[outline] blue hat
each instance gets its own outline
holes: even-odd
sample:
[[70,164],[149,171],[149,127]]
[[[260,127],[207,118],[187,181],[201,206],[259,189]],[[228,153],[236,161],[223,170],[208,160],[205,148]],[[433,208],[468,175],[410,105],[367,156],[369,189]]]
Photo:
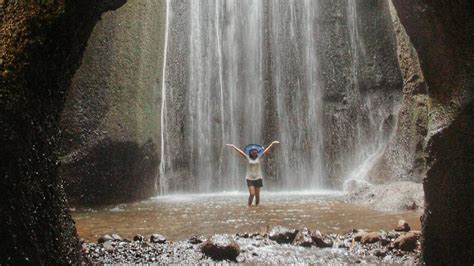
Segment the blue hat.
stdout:
[[258,144],[249,144],[244,148],[244,152],[249,156],[250,156],[250,151],[255,149],[256,151],[257,149],[257,157],[261,157],[262,156],[264,151],[264,147]]

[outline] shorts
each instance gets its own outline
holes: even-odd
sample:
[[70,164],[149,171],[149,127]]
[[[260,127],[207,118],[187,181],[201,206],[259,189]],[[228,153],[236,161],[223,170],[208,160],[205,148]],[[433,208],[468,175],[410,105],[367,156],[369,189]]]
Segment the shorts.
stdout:
[[259,188],[263,186],[263,181],[262,179],[252,180],[246,179],[247,185],[248,187],[252,186],[257,187]]

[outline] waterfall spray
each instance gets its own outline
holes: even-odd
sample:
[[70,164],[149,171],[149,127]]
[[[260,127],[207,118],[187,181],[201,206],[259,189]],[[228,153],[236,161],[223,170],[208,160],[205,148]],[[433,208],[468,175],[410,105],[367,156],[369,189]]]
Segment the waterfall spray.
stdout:
[[[273,190],[315,190],[349,177],[364,178],[388,140],[386,122],[396,111],[395,105],[384,102],[383,90],[377,88],[370,90],[361,86],[365,78],[360,69],[370,56],[366,55],[364,39],[359,35],[357,1],[340,1],[340,5],[334,5],[330,2],[305,0],[301,1],[278,0],[270,1],[248,0],[189,0],[168,2],[166,41],[162,90],[160,188],[161,193],[230,191],[244,189],[244,170],[237,157],[225,149],[225,143],[233,143],[243,146],[249,143],[265,144],[265,139],[278,139],[282,142],[272,159],[273,170],[265,175],[266,188]],[[338,57],[342,62],[330,62]]]

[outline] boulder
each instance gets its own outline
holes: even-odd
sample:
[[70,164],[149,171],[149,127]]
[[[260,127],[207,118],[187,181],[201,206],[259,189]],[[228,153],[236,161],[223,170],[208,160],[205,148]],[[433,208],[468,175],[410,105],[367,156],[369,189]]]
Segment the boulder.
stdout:
[[113,241],[114,239],[113,237],[107,234],[105,235],[104,235],[98,238],[98,243],[104,243],[108,241]]
[[408,223],[404,220],[399,220],[398,223],[397,227],[393,230],[400,232],[407,232],[411,230],[411,229]]
[[356,241],[360,242],[362,238],[363,237],[368,233],[364,231],[359,231],[361,232],[357,232],[354,236],[353,234],[353,240]]
[[322,248],[328,247],[332,247],[333,245],[333,243],[331,239],[324,235],[319,231],[317,230],[311,234],[311,238],[315,246]]
[[361,237],[360,242],[363,244],[372,244],[380,241],[381,239],[381,237],[379,233],[377,232],[370,232],[372,233],[367,233]]
[[133,237],[133,241],[136,241],[140,242],[144,240],[145,239],[143,235],[138,234]]
[[191,236],[188,240],[189,243],[192,244],[199,244],[203,242],[199,237],[195,236]]
[[348,192],[362,191],[367,189],[371,187],[371,184],[367,182],[362,180],[350,179],[343,183],[343,191]]
[[313,245],[314,244],[311,236],[311,232],[306,228],[303,229],[303,230],[299,232],[295,238],[294,244],[297,245],[305,247],[309,247]]
[[226,235],[215,235],[210,239],[206,240],[201,247],[201,251],[207,256],[217,261],[228,260],[232,261],[236,261],[237,256],[240,254],[240,247],[236,241],[232,238]]
[[285,228],[285,227],[284,227],[279,226],[275,227],[270,231],[269,236],[270,239],[275,241],[280,244],[287,243],[292,243],[294,240],[298,232],[298,230]]
[[112,237],[114,241],[123,241],[123,239],[117,234],[112,234],[111,237]]
[[420,234],[416,232],[409,232],[407,233],[399,236],[393,243],[393,247],[404,251],[413,251],[417,246],[417,242],[420,236]]
[[150,237],[150,242],[153,243],[157,243],[162,244],[166,242],[166,238],[163,235],[159,234],[152,234]]

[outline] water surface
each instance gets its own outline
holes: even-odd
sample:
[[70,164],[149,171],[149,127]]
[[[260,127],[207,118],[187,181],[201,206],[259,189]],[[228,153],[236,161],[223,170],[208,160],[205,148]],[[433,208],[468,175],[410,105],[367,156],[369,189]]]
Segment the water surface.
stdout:
[[103,234],[116,233],[123,237],[131,239],[135,234],[149,235],[153,233],[161,233],[170,240],[183,240],[192,235],[207,235],[224,233],[257,232],[273,226],[280,225],[290,228],[301,228],[306,227],[328,233],[344,233],[354,228],[373,230],[391,230],[396,226],[399,219],[404,219],[410,224],[413,230],[420,230],[420,212],[416,211],[392,212],[381,212],[372,210],[365,206],[346,203],[341,200],[341,193],[329,191],[307,192],[263,192],[261,196],[261,205],[257,207],[246,207],[247,194],[242,192],[231,192],[212,194],[176,195],[152,198],[146,201],[130,204],[125,204],[97,209],[79,210],[72,212],[75,221],[79,236],[88,240],[94,241]]

